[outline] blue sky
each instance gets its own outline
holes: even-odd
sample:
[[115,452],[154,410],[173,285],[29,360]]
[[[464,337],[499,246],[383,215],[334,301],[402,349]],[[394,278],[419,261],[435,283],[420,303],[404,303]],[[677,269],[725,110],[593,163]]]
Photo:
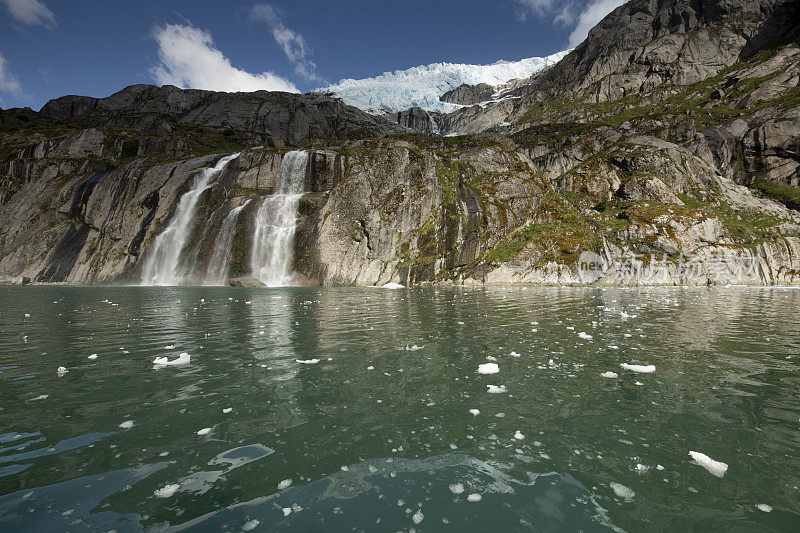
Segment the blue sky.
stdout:
[[87,0],[0,0],[0,107],[41,107],[47,100],[70,93],[104,97],[130,84],[152,83],[221,90],[295,90],[304,92],[348,78],[370,77],[388,71],[437,62],[483,63],[548,55],[579,43],[590,27],[624,0],[423,0],[384,1],[378,0],[274,0],[267,2],[237,0],[206,2],[191,0],[169,2],[145,0],[130,2]]

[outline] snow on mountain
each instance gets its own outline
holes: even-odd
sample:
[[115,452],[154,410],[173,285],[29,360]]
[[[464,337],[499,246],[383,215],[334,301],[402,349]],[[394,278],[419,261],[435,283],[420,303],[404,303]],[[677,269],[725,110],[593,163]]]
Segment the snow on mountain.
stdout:
[[482,82],[494,86],[501,85],[513,79],[523,79],[556,63],[569,52],[564,51],[545,57],[535,57],[513,62],[501,61],[488,65],[478,65],[443,63],[438,63],[385,73],[372,78],[360,79],[343,79],[337,84],[316,90],[315,92],[332,93],[348,104],[374,114],[396,113],[417,106],[429,111],[448,112],[458,109],[463,106],[439,101],[441,95],[463,84],[475,85]]

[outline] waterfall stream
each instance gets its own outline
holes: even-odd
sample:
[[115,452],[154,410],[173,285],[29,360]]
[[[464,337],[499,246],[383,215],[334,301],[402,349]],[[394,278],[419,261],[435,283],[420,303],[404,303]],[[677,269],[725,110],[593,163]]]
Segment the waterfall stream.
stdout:
[[208,189],[229,163],[240,155],[236,153],[222,158],[214,167],[205,169],[197,176],[191,189],[181,197],[175,213],[164,231],[157,235],[152,245],[143,270],[142,285],[178,285],[183,283],[185,272],[181,272],[180,265],[181,254],[190,237],[199,200],[203,192]]
[[264,198],[255,216],[255,228],[251,258],[251,276],[269,286],[281,286],[291,282],[291,267],[299,199],[303,191],[309,156],[307,151],[292,151],[285,154],[280,166],[273,195]]
[[224,220],[217,236],[205,279],[205,285],[221,285],[226,282],[228,275],[230,254],[236,231],[236,226],[239,214],[250,202],[248,199],[244,204],[235,208],[230,211]]

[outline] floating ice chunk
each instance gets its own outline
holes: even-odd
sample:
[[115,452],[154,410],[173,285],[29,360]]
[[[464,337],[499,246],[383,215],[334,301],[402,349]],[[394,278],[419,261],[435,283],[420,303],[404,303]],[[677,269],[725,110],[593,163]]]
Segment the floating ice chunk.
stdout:
[[520,357],[520,354],[516,353],[518,352],[512,351],[510,354],[510,356],[515,357]]
[[257,519],[251,519],[246,522],[241,526],[242,531],[250,531],[256,528],[260,523],[261,522]]
[[499,372],[499,366],[495,363],[486,363],[479,365],[478,370],[478,374],[495,374]]
[[478,502],[482,500],[482,496],[476,493],[472,493],[467,496],[467,501],[472,502]]
[[639,365],[624,363],[619,364],[623,369],[630,370],[637,373],[654,373],[657,368],[653,365]]
[[697,464],[703,467],[714,476],[723,477],[727,471],[728,467],[728,464],[714,460],[700,452],[690,451],[689,454]]
[[62,366],[59,366],[57,369],[57,373],[58,377],[62,377],[64,375],[69,372],[66,367]]
[[662,465],[658,464],[656,467],[657,470],[662,471],[664,470],[664,467]]
[[491,385],[487,385],[487,392],[493,394],[497,394],[506,393],[507,391],[506,387],[503,385],[499,386]]
[[280,481],[277,486],[279,490],[284,490],[288,488],[292,485],[292,479],[285,479],[281,481]]
[[314,358],[312,359],[304,360],[296,359],[296,362],[302,364],[315,364],[319,363],[320,359]]
[[195,433],[199,436],[203,436],[209,434],[213,428],[207,427],[196,432],[198,433]]
[[635,496],[635,492],[631,489],[621,484],[612,481],[609,485],[617,496],[629,501]]
[[769,505],[765,504],[761,503],[763,504],[757,504],[756,507],[760,510],[768,513],[772,511],[774,509]]
[[30,313],[26,313],[24,314],[25,318],[29,318],[31,316]]
[[463,484],[459,483],[449,484],[449,489],[452,493],[456,495],[461,494],[465,491],[465,488]]
[[223,414],[227,414],[231,412],[232,412],[233,409],[231,408],[223,408],[222,410]]
[[417,351],[422,349],[423,347],[424,349],[424,345],[420,346],[419,346],[415,344],[412,346],[406,345],[405,350],[408,351]]
[[581,338],[587,340],[592,340],[593,338],[593,336],[584,332],[579,332],[578,335]]
[[391,282],[382,286],[382,288],[387,289],[400,289],[405,288],[402,284]]
[[518,429],[514,435],[514,439],[519,440],[523,440],[525,437]]
[[646,473],[651,468],[648,466],[643,464],[637,463],[635,469],[637,473],[642,474]]
[[27,401],[33,401],[44,400],[48,398],[50,396],[46,394],[43,394],[29,400]]
[[282,509],[283,515],[286,517],[290,515],[292,511],[291,507],[285,507],[283,508]]
[[419,524],[423,521],[424,517],[423,513],[419,509],[417,512],[412,515],[412,520],[415,525]]
[[160,368],[166,366],[175,366],[182,365],[190,363],[191,357],[188,353],[182,352],[177,359],[170,360],[166,357],[157,357],[153,360],[154,368]]
[[167,345],[163,348],[166,350],[171,350],[175,348],[175,346],[173,345]]
[[89,360],[96,360],[98,358],[98,354],[96,353],[92,354],[87,357]]
[[481,413],[480,412],[478,409],[470,409],[469,411],[472,415],[477,416]]
[[367,370],[374,370],[374,366],[369,366],[368,365]]
[[154,495],[158,498],[169,498],[173,496],[180,488],[180,484],[169,484],[161,488],[154,491]]
[[121,423],[117,426],[123,429],[129,429],[133,427],[134,425],[134,421],[132,420],[126,420]]
[[619,347],[618,345],[609,345],[608,348],[616,350],[620,348]]
[[618,374],[614,372],[608,371],[601,374],[602,377],[607,378],[613,379],[618,377]]

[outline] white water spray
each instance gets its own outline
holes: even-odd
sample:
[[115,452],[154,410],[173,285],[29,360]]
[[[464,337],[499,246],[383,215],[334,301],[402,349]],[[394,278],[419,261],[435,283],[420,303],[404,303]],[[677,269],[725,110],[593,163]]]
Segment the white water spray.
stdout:
[[206,285],[221,285],[225,283],[228,276],[230,254],[236,231],[236,226],[239,214],[250,202],[248,199],[244,204],[235,208],[230,211],[224,220],[215,241],[214,247],[207,271],[205,282]]
[[183,250],[190,237],[198,202],[203,192],[208,189],[229,163],[240,154],[236,153],[222,158],[214,167],[205,169],[196,177],[192,189],[183,195],[180,200],[175,213],[166,229],[156,237],[148,254],[143,272],[142,285],[178,285],[184,282],[184,273],[180,271],[180,261]]
[[282,286],[291,282],[291,266],[299,200],[303,191],[309,155],[307,151],[292,151],[285,154],[280,166],[273,195],[264,198],[256,214],[253,244],[251,255],[251,276],[269,286]]

